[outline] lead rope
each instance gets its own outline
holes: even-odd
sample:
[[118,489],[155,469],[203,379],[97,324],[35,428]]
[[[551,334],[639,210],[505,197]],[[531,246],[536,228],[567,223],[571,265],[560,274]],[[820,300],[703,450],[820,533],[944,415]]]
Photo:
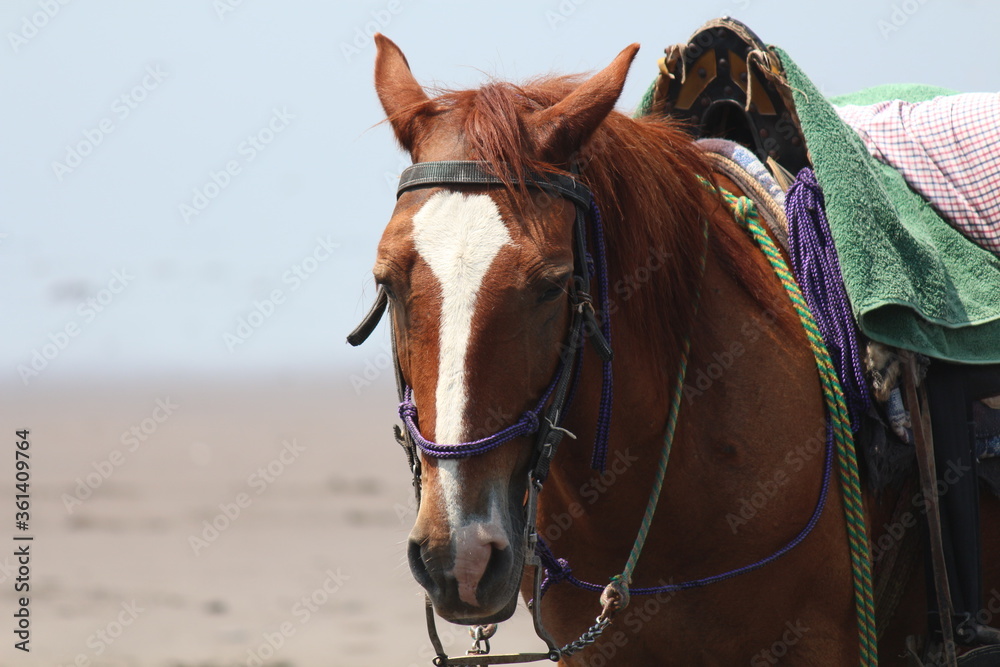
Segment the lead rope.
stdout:
[[720,194],[731,209],[735,220],[750,231],[753,238],[764,253],[789,296],[804,329],[819,372],[825,403],[832,421],[850,550],[857,622],[859,631],[860,663],[863,667],[878,665],[877,638],[870,556],[857,461],[847,408],[837,375],[815,321],[795,280],[780,252],[763,228],[757,208],[751,199],[737,196],[699,177],[703,186]]
[[[646,541],[657,506],[662,489],[674,439],[688,363],[691,345],[691,331],[689,330],[684,340],[673,392],[664,440],[664,444],[655,474],[652,490],[634,543],[622,572],[611,577],[611,582],[602,594],[602,605],[607,598],[613,603],[618,600],[621,609],[628,604],[632,575]],[[694,297],[694,310],[692,318],[692,327],[700,307],[701,286],[706,267],[709,241],[708,234],[708,219],[705,218],[703,228],[704,245],[700,260],[698,285]]]
[[[859,632],[860,663],[862,667],[877,667],[877,642],[870,560],[857,462],[845,401],[838,378],[815,322],[793,276],[776,246],[763,228],[758,210],[752,199],[734,195],[699,176],[703,186],[723,197],[737,222],[748,230],[767,258],[790,298],[805,332],[819,372],[827,414],[828,447],[824,467],[824,483],[817,506],[807,526],[790,543],[768,558],[723,574],[677,585],[635,589],[635,593],[641,594],[688,589],[727,579],[759,568],[783,555],[802,542],[817,522],[824,503],[831,465],[832,450],[836,449],[852,564],[852,573]],[[631,575],[645,542],[662,488],[675,430],[690,347],[690,334],[684,344],[662,452],[649,502],[632,550],[622,573],[613,576],[601,595],[602,613],[581,637],[560,650],[565,655],[570,655],[596,640],[609,624],[614,614],[629,604]],[[542,592],[553,583],[565,580],[580,588],[599,592],[602,587],[573,577],[565,560],[556,558],[540,539],[537,549],[549,575],[541,588]],[[702,258],[703,268],[707,255],[707,224],[706,220],[706,251]]]
[[[655,475],[652,491],[633,546],[622,572],[611,577],[600,598],[602,611],[593,624],[579,638],[560,649],[560,655],[569,656],[593,644],[610,624],[615,614],[629,604],[629,588],[633,572],[647,537],[663,485],[675,432],[689,356],[691,335],[689,331],[685,338],[679,364],[661,456]],[[704,247],[701,257],[699,275],[704,275],[708,251],[708,221],[706,217],[703,227]],[[701,282],[699,278],[695,298],[694,322],[700,301]]]

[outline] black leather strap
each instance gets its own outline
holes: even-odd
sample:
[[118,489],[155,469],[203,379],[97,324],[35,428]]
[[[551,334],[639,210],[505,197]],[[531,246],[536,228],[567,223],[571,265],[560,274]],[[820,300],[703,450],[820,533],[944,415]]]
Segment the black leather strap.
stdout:
[[[495,186],[504,184],[501,178],[487,171],[480,161],[439,161],[416,163],[405,169],[401,176],[397,190],[397,198],[403,193],[413,188],[460,184],[469,185],[484,185]],[[588,188],[573,177],[561,174],[530,174],[525,185],[546,191],[554,195],[567,198],[585,210],[590,208],[592,196]],[[516,178],[509,182],[516,183],[520,180]]]
[[[504,185],[502,179],[486,170],[483,163],[475,161],[440,161],[415,163],[403,171],[397,189],[397,198],[403,193],[414,188],[450,185],[476,185],[493,186]],[[526,185],[572,201],[577,206],[577,227],[576,237],[577,273],[583,275],[585,285],[589,284],[589,275],[586,264],[586,243],[582,229],[584,214],[591,207],[592,195],[587,187],[571,176],[560,174],[530,174]],[[380,286],[375,302],[356,329],[348,335],[347,342],[353,346],[358,346],[368,338],[381,319],[386,308],[387,296]]]
[[359,346],[368,338],[381,319],[386,309],[388,298],[383,288],[379,286],[375,301],[361,322],[347,337],[347,342],[352,346]]

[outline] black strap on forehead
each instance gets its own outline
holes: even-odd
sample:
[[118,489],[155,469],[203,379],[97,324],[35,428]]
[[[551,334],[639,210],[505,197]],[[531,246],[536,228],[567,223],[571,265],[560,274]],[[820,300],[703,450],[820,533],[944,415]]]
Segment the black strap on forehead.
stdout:
[[[481,161],[439,161],[416,163],[405,169],[401,175],[397,191],[397,198],[405,192],[415,188],[461,185],[503,186],[504,182],[500,177],[488,172]],[[583,217],[591,205],[592,197],[590,190],[573,177],[560,174],[530,174],[524,179],[525,185],[571,201],[575,204],[577,210],[576,249],[577,273],[582,276],[584,288],[589,284],[589,273],[585,256],[585,241],[583,233]],[[370,336],[385,312],[387,299],[381,287],[377,293],[375,303],[359,325],[346,339],[351,346],[359,346]],[[517,184],[522,179],[512,178],[507,183]],[[602,348],[602,357],[606,354]]]
[[[406,191],[419,187],[431,187],[447,185],[469,185],[500,186],[505,185],[502,178],[485,170],[484,163],[476,161],[440,161],[413,164],[403,171],[397,190],[397,198]],[[573,177],[560,174],[530,174],[525,180],[525,185],[539,189],[554,195],[568,199],[584,209],[590,208],[591,194],[588,188]],[[515,177],[508,179],[508,183],[518,183],[521,179]]]

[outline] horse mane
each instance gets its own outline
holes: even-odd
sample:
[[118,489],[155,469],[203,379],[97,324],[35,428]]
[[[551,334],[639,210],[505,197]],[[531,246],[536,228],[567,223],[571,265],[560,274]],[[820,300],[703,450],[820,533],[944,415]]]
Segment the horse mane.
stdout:
[[[590,188],[603,218],[608,257],[611,311],[629,330],[658,332],[670,351],[680,350],[693,322],[695,295],[701,278],[699,266],[704,246],[703,226],[706,220],[724,218],[726,223],[710,226],[710,245],[725,270],[760,304],[767,304],[766,271],[746,251],[746,237],[730,219],[719,197],[701,185],[698,175],[712,180],[712,170],[680,123],[668,117],[632,118],[613,110],[569,160],[579,169],[576,177]],[[479,160],[507,183],[509,191],[524,190],[524,176],[531,173],[566,173],[570,164],[554,164],[538,154],[526,116],[563,100],[582,80],[577,76],[549,76],[518,85],[506,82],[490,82],[474,90],[444,91],[424,105],[423,113],[458,112],[471,159]],[[414,109],[406,112],[412,119]]]

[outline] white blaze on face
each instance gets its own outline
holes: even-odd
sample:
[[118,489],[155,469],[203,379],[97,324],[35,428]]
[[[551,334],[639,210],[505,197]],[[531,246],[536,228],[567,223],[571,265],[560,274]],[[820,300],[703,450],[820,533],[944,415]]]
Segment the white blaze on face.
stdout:
[[[512,241],[495,202],[487,195],[444,191],[434,194],[413,217],[413,238],[416,250],[427,263],[440,284],[442,293],[441,318],[439,325],[439,367],[435,401],[437,414],[435,440],[442,444],[457,444],[462,442],[467,430],[464,417],[467,403],[466,360],[479,289],[494,259],[502,247]],[[438,468],[449,521],[453,531],[460,526],[460,512],[457,499],[458,485],[458,461],[441,459]]]

